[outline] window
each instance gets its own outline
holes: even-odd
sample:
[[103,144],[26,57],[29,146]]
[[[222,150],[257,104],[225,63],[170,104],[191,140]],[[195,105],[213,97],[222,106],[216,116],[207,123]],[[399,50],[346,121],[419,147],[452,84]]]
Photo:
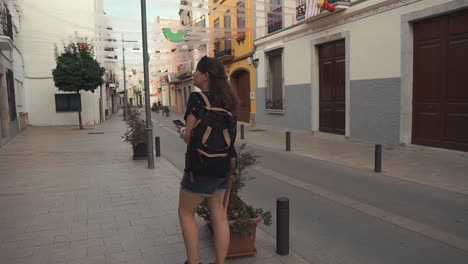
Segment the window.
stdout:
[[200,21],[196,23],[196,25],[199,29],[200,27],[202,28],[206,27],[206,21],[204,17],[203,20]]
[[283,83],[282,60],[282,48],[270,51],[266,53],[268,60],[268,86],[266,100],[266,109],[284,110],[283,97]]
[[3,13],[2,16],[3,16],[2,20],[3,34],[10,37],[12,41],[14,40],[13,37],[13,25],[12,16],[6,4],[5,5],[3,11],[2,9]]
[[80,103],[80,95],[78,94],[55,94],[56,110],[56,112],[74,112],[79,111]]
[[[225,32],[223,32],[227,35],[230,35],[231,29],[231,15],[229,11],[227,11],[227,12],[224,16],[224,24]],[[231,40],[232,39],[228,38],[224,40],[224,50],[231,50]]]
[[[237,28],[240,29],[245,29],[246,25],[245,24],[245,3],[243,2],[238,2],[237,5]],[[244,31],[240,31],[239,34],[238,38],[243,38],[245,37],[245,33]]]
[[278,30],[282,29],[282,0],[271,0],[270,5],[270,11],[268,14],[268,33],[272,33]]
[[[220,42],[218,41],[214,43],[214,50],[215,52],[220,51]],[[220,28],[219,19],[219,18],[215,20],[214,23],[214,28],[216,29]]]
[[16,100],[15,90],[14,83],[14,77],[13,72],[9,69],[7,69],[6,76],[7,85],[7,89],[8,103],[9,107],[10,121],[14,121],[17,120]]

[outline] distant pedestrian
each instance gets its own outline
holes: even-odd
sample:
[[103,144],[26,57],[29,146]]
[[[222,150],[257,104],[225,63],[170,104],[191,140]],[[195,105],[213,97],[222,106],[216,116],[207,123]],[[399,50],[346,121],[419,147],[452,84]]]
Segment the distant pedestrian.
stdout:
[[[207,175],[219,170],[218,166],[204,175],[200,175],[196,173],[192,173],[186,163],[186,168],[181,183],[178,212],[188,257],[187,264],[199,264],[199,258],[198,246],[199,242],[198,226],[195,220],[195,214],[199,206],[206,198],[210,212],[214,235],[214,240],[216,251],[216,259],[215,264],[224,264],[229,245],[230,234],[226,210],[223,205],[223,201],[231,173],[231,167],[223,169],[221,172],[217,172],[215,177]],[[181,137],[188,145],[186,156],[186,160],[190,160],[190,155],[198,155],[190,150],[190,142],[193,132],[195,126],[200,117],[201,112],[206,105],[213,107],[222,108],[234,114],[238,103],[237,95],[229,84],[223,63],[217,59],[205,56],[198,62],[196,70],[194,74],[194,85],[201,89],[201,93],[195,92],[191,94],[187,103],[186,112],[184,116],[186,127],[179,127]],[[235,129],[234,132],[234,140],[228,139],[230,146],[228,158],[235,156],[235,151],[233,146],[235,138]]]

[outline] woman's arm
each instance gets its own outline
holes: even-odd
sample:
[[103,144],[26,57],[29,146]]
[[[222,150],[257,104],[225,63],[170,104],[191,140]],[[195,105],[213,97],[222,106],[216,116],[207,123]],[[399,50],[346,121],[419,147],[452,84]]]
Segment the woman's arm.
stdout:
[[189,143],[192,130],[194,128],[196,121],[197,123],[197,119],[193,114],[189,114],[186,119],[186,126],[184,131],[181,135],[181,136],[185,143]]

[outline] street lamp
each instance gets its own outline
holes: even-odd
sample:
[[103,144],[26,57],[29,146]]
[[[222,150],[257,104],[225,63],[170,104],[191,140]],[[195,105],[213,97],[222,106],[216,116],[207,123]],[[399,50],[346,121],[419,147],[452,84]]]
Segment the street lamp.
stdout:
[[144,78],[145,97],[145,101],[146,107],[145,106],[146,116],[146,127],[148,139],[147,141],[148,150],[147,148],[148,154],[148,168],[154,168],[154,163],[153,140],[153,133],[151,117],[150,99],[149,82],[149,62],[147,36],[147,30],[146,7],[146,0],[141,0],[141,15],[142,31],[143,53]]
[[123,33],[122,35],[122,48],[123,66],[122,68],[123,72],[124,91],[124,100],[125,110],[124,117],[125,121],[127,121],[128,107],[128,100],[126,82],[126,75],[125,56],[125,50],[124,43],[127,42],[131,42],[136,43],[137,41],[124,40]]

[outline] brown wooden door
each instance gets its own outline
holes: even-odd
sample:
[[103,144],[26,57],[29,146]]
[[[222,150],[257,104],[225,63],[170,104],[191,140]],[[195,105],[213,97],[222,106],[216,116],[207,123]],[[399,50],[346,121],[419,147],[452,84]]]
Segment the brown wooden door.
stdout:
[[319,115],[319,131],[345,135],[345,61],[345,40],[339,40],[341,41],[326,44],[319,47]]
[[238,76],[237,79],[237,88],[238,94],[240,101],[239,107],[237,112],[239,120],[239,121],[246,122],[250,122],[250,110],[251,112],[250,103],[250,77],[248,72],[246,71],[241,71]]
[[181,113],[183,113],[183,105],[182,107],[183,102],[182,97],[182,93],[181,89],[177,89],[176,92],[176,112]]
[[463,11],[414,23],[414,38],[413,101],[413,117],[412,142],[416,144],[453,149],[468,151],[468,10]]
[[282,61],[282,55],[283,54],[280,53],[273,55],[269,58],[271,66],[271,71],[272,73],[270,79],[271,77],[272,83],[271,98],[273,101],[273,105],[274,105],[273,109],[283,109],[283,104],[282,106],[283,98],[283,84]]

